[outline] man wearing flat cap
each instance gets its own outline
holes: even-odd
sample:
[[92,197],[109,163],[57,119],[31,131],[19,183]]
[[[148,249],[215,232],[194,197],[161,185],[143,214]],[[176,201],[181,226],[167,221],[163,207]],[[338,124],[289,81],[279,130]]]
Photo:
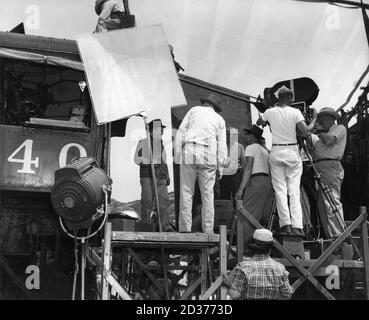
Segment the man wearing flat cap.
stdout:
[[257,121],[258,125],[264,125],[268,122],[271,130],[272,140],[272,146],[269,161],[272,182],[275,194],[280,226],[278,233],[283,234],[294,234],[300,236],[304,236],[302,215],[302,210],[300,200],[300,186],[302,171],[302,161],[299,152],[297,141],[296,127],[300,130],[303,136],[308,136],[314,127],[316,119],[316,112],[309,126],[307,126],[300,110],[296,108],[291,107],[293,100],[293,92],[284,86],[279,89],[278,93],[279,103],[270,109],[267,109]]
[[[245,163],[242,180],[235,197],[236,200],[243,200],[243,204],[246,210],[247,210],[259,221],[266,216],[270,212],[273,200],[274,193],[273,188],[269,174],[269,152],[264,145],[264,140],[262,136],[264,130],[254,124],[251,128],[245,128],[244,131],[246,138],[247,146],[244,153]],[[254,228],[248,222],[244,222],[243,235],[244,244],[246,245],[252,236]]]
[[266,229],[255,229],[250,245],[251,257],[244,257],[243,261],[236,266],[235,272],[230,280],[226,279],[230,282],[229,294],[232,299],[269,300],[289,299],[292,295],[294,291],[293,287],[290,285],[288,277],[289,274],[283,265],[270,257],[270,252],[274,245],[274,241],[272,233]]
[[[136,148],[134,159],[135,163],[140,166],[141,201],[141,220],[147,223],[151,223],[151,213],[155,206],[154,181],[152,175],[151,162],[155,163],[154,164],[156,181],[157,185],[160,210],[160,218],[163,231],[170,231],[171,227],[169,221],[169,214],[168,210],[169,204],[169,197],[167,187],[170,183],[166,152],[163,144],[162,137],[165,128],[160,119],[156,119],[149,123],[149,127],[151,148],[149,148],[147,139],[140,140]],[[152,153],[152,158],[150,155],[150,149]]]
[[319,110],[316,128],[319,132],[318,136],[312,135],[313,153],[315,157],[316,167],[321,175],[322,182],[330,188],[336,205],[338,210],[337,215],[333,211],[329,203],[321,190],[319,190],[318,199],[318,209],[320,217],[325,234],[328,238],[337,238],[344,230],[344,218],[342,205],[340,199],[341,186],[344,178],[344,171],[340,161],[342,159],[346,145],[347,135],[346,129],[344,125],[337,125],[335,121],[339,118],[339,114],[332,108],[326,107]]
[[180,165],[180,185],[181,183],[180,195],[179,232],[191,232],[192,226],[192,204],[196,181],[197,179],[201,195],[202,207],[201,213],[202,221],[202,231],[205,233],[213,233],[214,219],[214,186],[216,178],[216,172],[218,168],[228,166],[225,121],[219,114],[222,110],[220,105],[222,101],[216,94],[210,94],[208,97],[200,99],[202,106],[196,106],[191,108],[185,116],[177,132],[175,143],[175,162]]

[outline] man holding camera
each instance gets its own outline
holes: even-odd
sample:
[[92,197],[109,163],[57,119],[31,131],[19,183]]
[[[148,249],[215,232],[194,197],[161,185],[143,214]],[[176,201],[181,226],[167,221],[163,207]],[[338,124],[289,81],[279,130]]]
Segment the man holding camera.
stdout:
[[[304,236],[302,217],[302,210],[300,202],[300,184],[303,167],[298,148],[297,141],[296,126],[301,132],[303,136],[307,136],[314,127],[316,119],[316,111],[311,122],[308,127],[301,112],[296,108],[291,107],[293,100],[293,94],[291,90],[284,86],[279,89],[278,93],[279,103],[272,108],[266,110],[258,120],[256,124],[265,126],[268,121],[272,136],[272,146],[269,160],[272,182],[275,193],[277,207],[278,211],[280,228],[277,233],[284,234],[292,234]],[[288,199],[288,195],[290,207],[288,205]]]
[[340,193],[344,175],[344,171],[340,161],[344,153],[347,137],[346,128],[342,125],[338,125],[335,123],[339,116],[333,108],[326,107],[321,109],[318,115],[318,122],[316,126],[317,136],[312,135],[313,151],[315,158],[316,167],[321,176],[322,181],[330,190],[333,196],[338,212],[335,213],[331,205],[321,190],[319,190],[318,199],[318,209],[320,217],[325,234],[328,238],[334,238],[339,236],[344,230],[344,221],[343,210],[340,198]]

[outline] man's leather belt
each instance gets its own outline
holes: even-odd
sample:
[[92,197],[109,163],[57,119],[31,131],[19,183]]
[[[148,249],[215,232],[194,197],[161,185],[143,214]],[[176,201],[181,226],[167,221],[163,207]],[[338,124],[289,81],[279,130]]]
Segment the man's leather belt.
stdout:
[[340,161],[340,159],[326,158],[323,158],[315,160],[316,163],[324,161]]
[[209,145],[206,145],[202,144],[192,141],[187,141],[189,142],[184,142],[184,146],[186,144],[190,144],[199,146],[207,148],[209,148]]
[[252,178],[258,176],[269,176],[269,174],[265,173],[254,173],[256,174],[252,174],[251,177]]
[[272,146],[290,146],[297,145],[297,143],[290,143],[286,144],[272,144]]

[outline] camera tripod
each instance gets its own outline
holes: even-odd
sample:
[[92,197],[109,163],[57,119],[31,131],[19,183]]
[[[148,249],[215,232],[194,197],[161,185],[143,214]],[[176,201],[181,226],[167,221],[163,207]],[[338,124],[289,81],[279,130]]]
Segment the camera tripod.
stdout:
[[[322,180],[321,174],[317,169],[315,165],[315,161],[313,157],[310,153],[307,146],[305,141],[302,137],[298,137],[298,144],[300,148],[304,151],[307,158],[314,172],[314,178],[317,183],[318,187],[323,193],[324,196],[328,202],[333,214],[334,214],[341,227],[343,232],[348,228],[343,218],[340,214],[336,202],[334,198],[331,190]],[[359,251],[355,243],[349,235],[349,239],[359,258],[361,258]]]

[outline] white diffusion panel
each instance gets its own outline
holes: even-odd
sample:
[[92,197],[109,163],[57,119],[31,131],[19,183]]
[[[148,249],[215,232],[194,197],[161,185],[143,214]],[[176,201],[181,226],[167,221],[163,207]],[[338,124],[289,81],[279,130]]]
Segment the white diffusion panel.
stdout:
[[147,27],[123,29],[104,33],[80,36],[76,39],[85,68],[94,108],[98,124],[102,124],[123,118],[144,111],[148,111],[148,116],[157,109],[187,104],[174,67],[168,44],[161,25],[155,25]]

